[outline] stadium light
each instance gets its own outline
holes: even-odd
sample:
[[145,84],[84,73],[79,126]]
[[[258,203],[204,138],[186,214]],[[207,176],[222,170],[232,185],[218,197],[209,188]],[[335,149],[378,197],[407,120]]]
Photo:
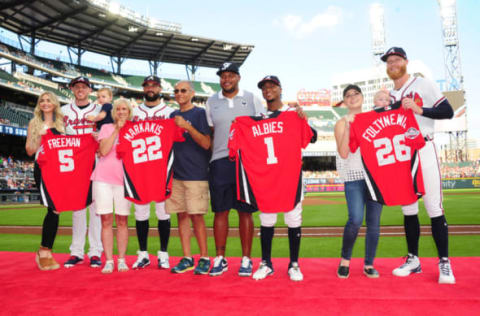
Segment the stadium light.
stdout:
[[384,53],[385,49],[385,41],[384,18],[384,10],[383,5],[377,3],[371,4],[369,15],[370,13],[370,22],[372,37],[372,47],[374,58],[378,63],[378,56]]
[[191,41],[193,42],[197,42],[200,40],[197,38],[191,38]]
[[231,50],[233,46],[230,44],[224,44],[223,46],[223,50],[225,51],[229,51]]

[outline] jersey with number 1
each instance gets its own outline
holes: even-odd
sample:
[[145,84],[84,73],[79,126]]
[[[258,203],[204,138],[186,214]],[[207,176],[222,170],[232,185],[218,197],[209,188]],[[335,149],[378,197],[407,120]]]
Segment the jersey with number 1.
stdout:
[[236,159],[237,189],[237,198],[251,205],[262,212],[269,213],[287,212],[293,209],[303,198],[302,173],[302,155],[301,150],[308,145],[313,135],[312,130],[305,119],[300,119],[295,111],[277,111],[267,116],[247,116],[237,117],[230,130],[229,146],[229,156]]
[[397,106],[383,108],[356,115],[350,129],[350,137],[349,146],[352,153],[360,147],[364,167],[366,174],[365,180],[367,184],[370,199],[386,205],[405,205],[413,203],[425,193],[418,150],[425,145],[425,141],[420,131],[412,111],[403,109],[398,101]]
[[95,165],[95,153],[98,147],[98,144],[91,134],[73,136],[55,135],[50,132],[43,136],[42,135],[41,148],[38,153],[37,160],[41,173],[41,179],[40,192],[42,201],[44,205],[53,209],[58,212],[73,210],[81,210],[88,206],[92,202],[91,189],[91,182],[90,177]]
[[130,201],[141,204],[145,204],[153,201],[157,202],[161,202],[168,198],[171,193],[172,173],[172,166],[174,157],[173,144],[176,141],[185,141],[182,135],[184,130],[178,127],[175,123],[173,119],[163,119],[161,120],[148,120],[136,122],[127,121],[119,134],[119,143],[117,147],[117,154],[122,160],[124,172],[124,179],[125,197]]

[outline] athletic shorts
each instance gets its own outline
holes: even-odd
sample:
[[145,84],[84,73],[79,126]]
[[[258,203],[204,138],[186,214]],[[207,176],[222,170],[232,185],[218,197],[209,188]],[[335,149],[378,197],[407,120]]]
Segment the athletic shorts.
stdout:
[[124,197],[124,185],[115,185],[103,182],[93,181],[93,199],[95,202],[96,208],[96,212],[98,215],[111,214],[113,213],[114,205],[115,207],[115,214],[117,215],[128,216],[130,213],[130,207],[131,203]]
[[237,200],[236,179],[236,166],[234,160],[233,162],[226,158],[222,158],[213,161],[210,163],[209,174],[209,179],[210,197],[212,209],[213,212],[220,212],[229,210],[233,208],[238,211],[252,213],[258,211],[247,203]]
[[209,195],[208,192],[208,181],[186,181],[173,179],[172,184],[172,192],[169,198],[165,201],[166,211],[168,214],[181,213],[185,212],[192,215],[199,214],[206,214],[208,210]]

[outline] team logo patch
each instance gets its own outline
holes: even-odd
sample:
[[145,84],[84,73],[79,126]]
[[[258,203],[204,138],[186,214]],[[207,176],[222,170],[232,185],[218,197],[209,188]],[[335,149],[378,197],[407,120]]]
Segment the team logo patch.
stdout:
[[233,139],[234,135],[235,129],[232,129],[229,134],[229,138],[230,140]]
[[246,106],[247,105],[247,101],[243,99],[242,100],[241,102],[243,106]]
[[229,69],[227,68],[233,63],[228,62],[224,62],[226,63],[223,63],[222,67],[222,71],[223,70]]
[[410,139],[414,139],[420,135],[420,131],[417,129],[413,127],[410,127],[404,134],[406,138]]

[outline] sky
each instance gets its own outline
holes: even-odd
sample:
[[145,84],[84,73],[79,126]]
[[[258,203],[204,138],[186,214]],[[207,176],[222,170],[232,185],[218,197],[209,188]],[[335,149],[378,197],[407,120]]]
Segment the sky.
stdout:
[[[369,1],[360,0],[314,1],[250,1],[192,1],[186,0],[179,2],[152,0],[134,1],[116,0],[128,8],[157,19],[180,23],[184,34],[240,43],[251,44],[255,47],[241,68],[241,88],[260,94],[255,84],[263,77],[270,74],[277,75],[282,82],[283,100],[294,100],[299,89],[309,90],[330,89],[335,74],[371,67],[373,63],[371,48],[371,33],[369,21],[369,8],[374,2],[384,5],[385,15],[386,49],[392,46],[399,46],[405,49],[410,60],[419,59],[431,70],[434,81],[445,79],[444,54],[439,7],[437,0]],[[480,40],[480,0],[457,0],[457,9],[460,58],[468,107],[468,116],[469,137],[480,138],[480,64],[479,60]],[[170,73],[186,77],[185,66],[161,64],[160,75],[167,77]],[[198,78],[216,81],[215,69],[201,68],[197,71]],[[101,58],[84,55],[83,60],[105,63]],[[128,62],[123,66],[124,70],[140,68],[135,62]],[[147,64],[143,63],[140,67],[149,72]]]

